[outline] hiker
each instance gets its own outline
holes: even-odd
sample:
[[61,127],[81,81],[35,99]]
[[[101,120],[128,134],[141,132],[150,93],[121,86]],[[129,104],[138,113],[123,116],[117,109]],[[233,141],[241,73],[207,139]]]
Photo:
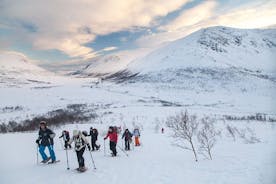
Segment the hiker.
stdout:
[[132,135],[128,129],[126,129],[123,134],[122,136],[122,140],[124,137],[125,141],[125,150],[130,150],[130,144],[132,140]]
[[[51,158],[51,163],[55,163],[56,162],[56,158],[55,153],[53,148],[54,142],[55,133],[50,129],[47,126],[45,121],[41,121],[40,123],[39,136],[36,141],[37,145],[38,143],[39,151],[43,160],[42,159],[41,163],[47,163]],[[48,148],[50,155],[50,157],[49,157],[45,154],[45,150],[46,146]]]
[[164,134],[164,128],[162,128],[161,131],[162,134]]
[[64,130],[63,129],[62,134],[59,138],[63,138],[64,142],[64,148],[67,149],[68,149],[68,146],[71,150],[71,145],[69,144],[68,143],[70,139],[70,136],[69,131]]
[[83,156],[85,149],[86,145],[87,146],[89,151],[91,150],[91,148],[86,138],[81,131],[75,130],[73,132],[73,136],[68,143],[68,144],[72,144],[73,141],[75,144],[75,149],[78,161],[79,167],[77,169],[78,171],[83,172],[87,170],[87,167],[86,169],[85,164]]
[[140,132],[138,127],[136,127],[133,132],[133,134],[135,138],[135,146],[140,146],[140,140],[139,142]]
[[92,151],[96,150],[94,149],[99,150],[100,146],[101,145],[97,145],[96,142],[98,138],[98,130],[96,128],[90,127],[90,132],[88,136],[91,136],[91,141]]
[[103,139],[106,140],[109,136],[110,142],[110,149],[112,152],[112,156],[114,156],[114,158],[117,154],[116,147],[118,139],[118,136],[116,131],[114,127],[110,126],[107,134],[105,138]]

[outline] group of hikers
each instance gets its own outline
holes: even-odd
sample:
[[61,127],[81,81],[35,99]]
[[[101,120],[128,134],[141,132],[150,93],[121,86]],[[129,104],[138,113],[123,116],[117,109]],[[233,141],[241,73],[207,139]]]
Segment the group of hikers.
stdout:
[[[86,169],[83,156],[86,146],[89,151],[95,151],[100,149],[100,145],[97,145],[98,135],[98,129],[91,127],[88,135],[86,131],[73,130],[73,135],[71,138],[69,131],[65,130],[62,131],[62,135],[58,138],[63,138],[64,142],[64,149],[70,149],[72,148],[71,144],[74,143],[74,149],[75,149],[79,166],[77,170],[81,172],[85,171]],[[55,163],[57,162],[53,146],[54,144],[54,140],[55,134],[52,130],[48,128],[45,121],[41,121],[40,126],[38,139],[35,141],[38,145],[38,150],[41,155],[42,159],[41,163]],[[116,145],[117,147],[119,128],[115,126],[109,126],[107,134],[104,138],[104,141],[109,138],[109,146],[112,153],[111,154],[112,158],[117,156],[117,152]],[[135,146],[140,146],[140,142],[139,138],[140,136],[140,132],[137,126],[132,133],[127,128],[123,133],[121,138],[124,139],[125,145],[125,150],[128,151],[130,150],[130,145],[132,142],[132,138],[134,135],[135,142]],[[46,146],[49,149],[50,157],[46,156],[45,150]],[[86,137],[91,136],[91,147],[89,142]]]

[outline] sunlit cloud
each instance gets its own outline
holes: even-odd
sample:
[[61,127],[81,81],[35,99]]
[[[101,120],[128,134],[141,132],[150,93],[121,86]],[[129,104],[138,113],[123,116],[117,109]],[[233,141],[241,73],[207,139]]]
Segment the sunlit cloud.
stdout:
[[188,26],[192,26],[208,19],[214,15],[214,10],[217,5],[217,2],[212,0],[210,1],[206,1],[201,4],[186,11],[185,11],[181,14],[174,20],[172,21],[168,24],[160,27],[159,29],[161,30],[170,31],[175,31],[184,28]]
[[[61,51],[72,57],[80,57],[85,58],[95,56],[94,50],[92,48],[85,46],[85,44],[91,42],[99,35],[104,35],[123,30],[131,30],[140,27],[148,27],[152,25],[155,19],[167,15],[167,14],[180,8],[191,0],[149,0],[145,1],[137,0],[122,0],[118,1],[110,0],[104,0],[100,1],[94,0],[83,0],[75,1],[61,0],[57,1],[53,0],[47,1],[21,0],[22,1],[10,0],[2,0],[1,3],[0,16],[4,19],[8,20],[11,22],[18,22],[22,21],[27,22],[36,28],[35,32],[28,33],[29,40],[35,49],[56,49]],[[18,33],[19,32],[24,30],[17,29]]]
[[117,47],[107,47],[102,50],[104,51],[112,51],[117,49]]

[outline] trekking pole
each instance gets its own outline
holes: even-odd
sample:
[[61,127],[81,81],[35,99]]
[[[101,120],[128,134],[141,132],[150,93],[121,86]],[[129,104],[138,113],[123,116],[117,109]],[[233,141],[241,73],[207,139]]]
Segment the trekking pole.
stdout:
[[36,151],[36,155],[37,165],[38,163],[38,151],[39,147],[37,143]]
[[67,170],[70,170],[68,156],[68,150],[66,148],[66,153],[67,165]]
[[106,156],[106,150],[105,143],[105,139],[104,141],[104,156]]
[[96,166],[92,155],[91,151],[89,151],[90,155],[94,168],[95,170],[96,168]]
[[134,142],[132,138],[131,138],[132,150],[134,150]]
[[118,145],[119,149],[128,157],[129,156],[127,152],[124,150]]
[[61,139],[59,137],[61,148],[62,149],[63,149],[63,145]]

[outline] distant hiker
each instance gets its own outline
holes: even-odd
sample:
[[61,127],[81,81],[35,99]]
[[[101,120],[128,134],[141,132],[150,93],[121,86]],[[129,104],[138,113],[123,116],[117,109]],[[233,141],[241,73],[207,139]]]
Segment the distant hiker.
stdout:
[[68,146],[71,150],[71,145],[69,144],[68,143],[70,139],[70,136],[69,131],[64,130],[63,129],[62,134],[59,138],[63,138],[64,142],[64,148],[67,149],[68,149]]
[[133,134],[135,138],[135,146],[140,146],[140,140],[139,142],[140,133],[139,128],[135,128],[133,132]]
[[162,135],[164,132],[164,128],[162,128],[161,131]]
[[[47,127],[46,123],[45,121],[41,121],[40,124],[39,136],[35,143],[37,143],[39,147],[39,151],[43,160],[42,159],[42,163],[46,163],[51,159],[52,161],[50,162],[55,163],[56,159],[55,153],[53,148],[54,142],[53,140],[55,136],[55,133]],[[50,157],[47,156],[44,151],[45,151],[46,146],[48,148],[50,155]]]
[[124,137],[125,141],[125,150],[130,150],[130,144],[132,140],[132,135],[128,129],[126,129],[122,136],[122,140]]
[[92,151],[96,150],[94,149],[99,150],[100,146],[101,145],[97,145],[96,142],[98,138],[98,130],[92,127],[90,127],[90,132],[88,136],[91,136],[91,141]]
[[116,156],[117,154],[116,147],[118,139],[118,136],[115,128],[111,126],[110,126],[107,134],[105,138],[103,139],[106,140],[109,136],[110,142],[110,149],[112,152],[112,156]]
[[69,144],[72,144],[73,141],[75,144],[75,149],[78,161],[79,167],[77,169],[78,171],[83,172],[88,169],[85,166],[85,164],[83,156],[85,149],[86,145],[87,146],[89,151],[91,150],[91,148],[86,138],[81,131],[75,130],[73,132],[73,137],[70,139]]

